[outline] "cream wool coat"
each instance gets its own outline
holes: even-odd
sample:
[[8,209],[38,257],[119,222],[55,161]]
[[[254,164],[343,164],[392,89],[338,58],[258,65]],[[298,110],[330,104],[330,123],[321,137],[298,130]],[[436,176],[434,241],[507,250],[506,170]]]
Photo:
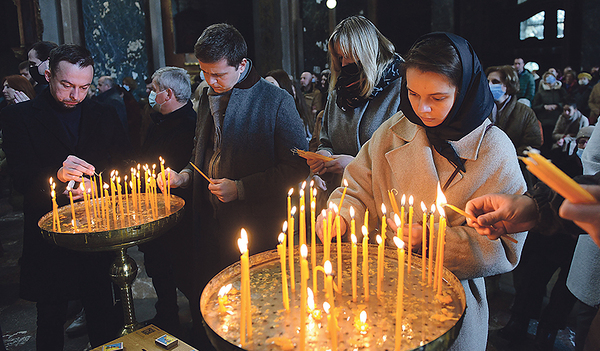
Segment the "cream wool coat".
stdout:
[[[431,146],[423,127],[413,124],[399,111],[381,125],[346,169],[344,175],[349,184],[341,213],[346,223],[350,223],[349,209],[352,205],[359,215],[355,217],[358,223],[362,223],[362,216],[368,207],[371,216],[370,223],[378,223],[382,217],[381,202],[391,209],[387,193],[388,189],[397,189],[399,194],[413,195],[415,200],[415,217],[420,218],[420,201],[424,202],[428,207],[435,203],[438,181],[443,186],[454,170],[454,166]],[[527,233],[513,234],[519,243],[515,244],[505,239],[491,241],[466,225],[465,218],[447,209],[448,226],[443,264],[460,279],[466,294],[466,314],[461,331],[452,350],[486,350],[488,323],[488,309],[485,286],[483,277],[509,272],[516,267]],[[459,156],[464,159],[467,172],[458,174],[444,193],[449,203],[464,209],[468,200],[489,193],[523,194],[527,188],[520,170],[514,147],[509,138],[498,127],[492,127],[486,133],[486,126],[492,122],[485,120],[483,124],[461,139],[451,143]],[[332,193],[330,200],[339,204],[342,187]]]

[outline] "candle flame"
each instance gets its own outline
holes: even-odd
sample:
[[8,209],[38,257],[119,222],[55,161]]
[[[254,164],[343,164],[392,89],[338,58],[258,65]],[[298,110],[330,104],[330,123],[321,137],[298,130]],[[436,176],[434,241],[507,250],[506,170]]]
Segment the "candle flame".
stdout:
[[110,186],[106,183],[104,183],[103,186],[104,189],[108,189],[109,187]]
[[309,287],[307,287],[307,304],[310,310],[314,310],[315,306],[314,297],[314,295],[311,288]]
[[314,179],[310,181],[310,187],[312,188],[313,187],[315,182]]
[[349,210],[351,218],[354,219],[355,213],[355,209],[354,211],[353,205],[352,207],[351,205]]
[[300,207],[300,211],[301,213],[305,211],[305,205],[301,205]]
[[381,235],[377,235],[376,238],[377,243],[380,245],[382,243],[382,239]]
[[363,225],[362,228],[362,232],[363,236],[364,236],[368,237],[368,231],[367,227]]
[[393,238],[394,242],[398,249],[403,249],[404,247],[404,243],[399,237],[395,236]]
[[302,257],[302,258],[306,259],[306,258],[308,254],[308,250],[306,245],[304,244],[303,244],[300,249],[300,253]]
[[343,181],[344,187],[348,187],[348,182],[345,178]]
[[228,294],[232,287],[232,286],[231,282],[230,284],[224,286],[220,288],[218,295],[220,297],[222,297]]
[[51,197],[54,198],[55,196],[55,191],[53,190],[51,190]]
[[405,206],[406,200],[406,196],[404,193],[401,199],[401,206]]
[[282,232],[284,232],[284,234],[287,230],[288,226],[288,222],[286,221],[284,221],[282,227]]
[[386,215],[386,207],[382,202],[381,209],[381,210],[384,216]]
[[311,210],[312,210],[314,211],[316,207],[316,204],[314,200],[312,201],[311,202]]
[[357,244],[357,238],[355,234],[351,234],[351,240],[353,244]]
[[285,235],[283,232],[279,234],[278,239],[279,244],[282,244],[285,240]]
[[367,319],[367,315],[366,311],[363,310],[360,314],[360,319],[361,323],[365,323]]
[[300,198],[304,197],[304,189],[300,189],[299,192],[299,196]]
[[53,182],[53,178],[51,176],[49,179],[49,183],[51,186]]
[[244,254],[247,250],[247,242],[242,239],[243,238],[238,238],[238,246],[241,254]]
[[241,230],[241,239],[245,241],[247,244],[248,242],[248,236],[246,231],[243,227]]
[[399,215],[396,212],[394,215],[394,221],[397,227],[399,227],[401,223]]
[[435,204],[432,204],[431,209],[431,214],[434,214],[436,209],[436,208]]
[[306,186],[306,181],[303,181],[302,185],[301,186],[301,190],[304,190]]
[[423,213],[426,213],[427,209],[427,208],[423,201],[421,201],[421,208]]
[[331,275],[332,273],[332,265],[330,261],[328,259],[324,264],[323,268],[326,275]]
[[326,218],[327,214],[326,210],[324,208],[321,212],[321,216],[324,218]]
[[436,204],[438,211],[439,212],[441,216],[445,216],[445,211],[444,213],[443,207],[447,202],[446,198],[443,193],[439,182],[438,181],[437,188],[437,193]]
[[330,203],[330,207],[337,215],[338,211],[338,206],[336,204],[332,203]]
[[325,313],[329,314],[330,306],[331,305],[327,302],[324,302],[323,305],[323,309],[325,312]]
[[288,197],[291,197],[294,191],[294,188],[290,188],[290,190],[288,192]]
[[296,206],[293,206],[291,210],[291,216],[294,216],[296,212]]
[[409,206],[413,206],[414,200],[413,195],[410,195],[409,200]]
[[313,197],[316,197],[317,195],[317,188],[314,188],[313,191]]

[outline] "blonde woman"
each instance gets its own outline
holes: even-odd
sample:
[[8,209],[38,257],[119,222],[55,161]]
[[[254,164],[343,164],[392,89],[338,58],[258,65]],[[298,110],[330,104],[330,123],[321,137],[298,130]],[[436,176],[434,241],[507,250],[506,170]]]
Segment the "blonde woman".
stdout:
[[379,126],[397,111],[400,104],[400,90],[401,84],[400,67],[403,60],[395,51],[394,45],[378,31],[372,22],[361,16],[353,16],[340,21],[329,39],[328,45],[331,68],[329,95],[324,111],[323,124],[320,132],[318,153],[332,157],[333,161],[325,162],[315,159],[307,160],[312,172],[327,181],[327,195],[340,184],[342,174],[347,164],[352,161],[362,146]]

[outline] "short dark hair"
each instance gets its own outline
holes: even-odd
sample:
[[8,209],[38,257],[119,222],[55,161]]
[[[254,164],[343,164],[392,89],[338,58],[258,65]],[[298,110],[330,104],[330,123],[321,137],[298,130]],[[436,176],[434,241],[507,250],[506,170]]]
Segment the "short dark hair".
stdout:
[[456,50],[451,41],[442,38],[438,36],[428,36],[417,42],[412,46],[406,55],[402,69],[404,77],[408,68],[415,68],[423,72],[431,72],[441,74],[447,77],[454,86],[459,90],[462,82],[462,67],[459,55]]
[[507,65],[501,66],[493,66],[486,69],[485,73],[487,78],[491,72],[498,72],[503,84],[507,87],[506,93],[509,95],[516,95],[520,88],[519,78],[517,73],[515,69],[511,66]]
[[229,66],[235,67],[237,69],[242,61],[247,55],[247,45],[244,38],[238,30],[230,24],[221,23],[219,24],[214,24],[206,28],[198,39],[194,47],[194,52],[196,57],[200,62],[211,63],[217,62],[225,58]]
[[58,46],[56,43],[48,41],[39,41],[41,42],[34,43],[30,49],[27,51],[35,50],[37,58],[41,61],[44,61],[48,59],[50,55],[51,50],[52,50]]
[[51,72],[55,71],[61,61],[66,61],[70,63],[78,66],[81,68],[92,66],[94,63],[93,59],[89,50],[82,46],[74,44],[65,44],[58,46],[50,52],[49,61],[49,67]]
[[29,66],[29,61],[25,61],[21,62],[18,66],[19,71],[27,68],[28,70]]
[[563,106],[568,105],[576,109],[577,109],[577,104],[575,99],[571,98],[567,98],[565,102],[564,101]]

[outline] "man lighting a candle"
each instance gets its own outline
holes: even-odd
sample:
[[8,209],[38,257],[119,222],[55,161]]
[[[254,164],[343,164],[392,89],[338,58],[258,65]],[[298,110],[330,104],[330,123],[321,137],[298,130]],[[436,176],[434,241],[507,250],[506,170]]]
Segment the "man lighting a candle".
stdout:
[[[277,236],[286,217],[286,195],[289,188],[293,187],[307,177],[309,170],[303,159],[292,154],[289,149],[296,148],[307,150],[308,145],[304,135],[302,121],[298,114],[292,97],[284,91],[262,79],[247,57],[247,45],[242,35],[233,26],[226,24],[214,24],[205,29],[195,45],[195,54],[208,84],[200,93],[195,141],[191,162],[212,180],[212,184],[205,179],[190,165],[178,173],[170,171],[172,187],[186,187],[193,183],[194,217],[194,230],[197,241],[196,253],[200,260],[202,269],[199,273],[202,287],[220,270],[239,259],[239,251],[236,245],[240,229],[245,228],[248,232],[250,254],[276,248]],[[159,175],[159,183],[162,188],[162,180]]]
[[[62,45],[50,51],[49,66],[44,75],[50,86],[33,100],[10,106],[2,110],[0,117],[3,125],[4,145],[11,177],[17,190],[24,195],[24,236],[20,283],[20,298],[36,302],[38,327],[36,338],[37,350],[61,350],[64,343],[64,328],[68,301],[81,299],[86,312],[88,332],[91,345],[95,347],[114,339],[120,323],[114,312],[111,282],[108,274],[112,256],[107,253],[86,253],[73,251],[59,247],[44,240],[37,225],[38,218],[52,210],[48,181],[51,176],[58,180],[56,188],[58,206],[65,205],[69,202],[69,195],[64,192],[69,181],[80,182],[82,175],[92,175],[96,171],[119,165],[114,163],[125,159],[130,147],[125,133],[114,108],[86,99],[86,95],[93,78],[93,60],[89,51],[79,45]],[[75,199],[82,198],[81,188],[77,187],[72,191]]]

